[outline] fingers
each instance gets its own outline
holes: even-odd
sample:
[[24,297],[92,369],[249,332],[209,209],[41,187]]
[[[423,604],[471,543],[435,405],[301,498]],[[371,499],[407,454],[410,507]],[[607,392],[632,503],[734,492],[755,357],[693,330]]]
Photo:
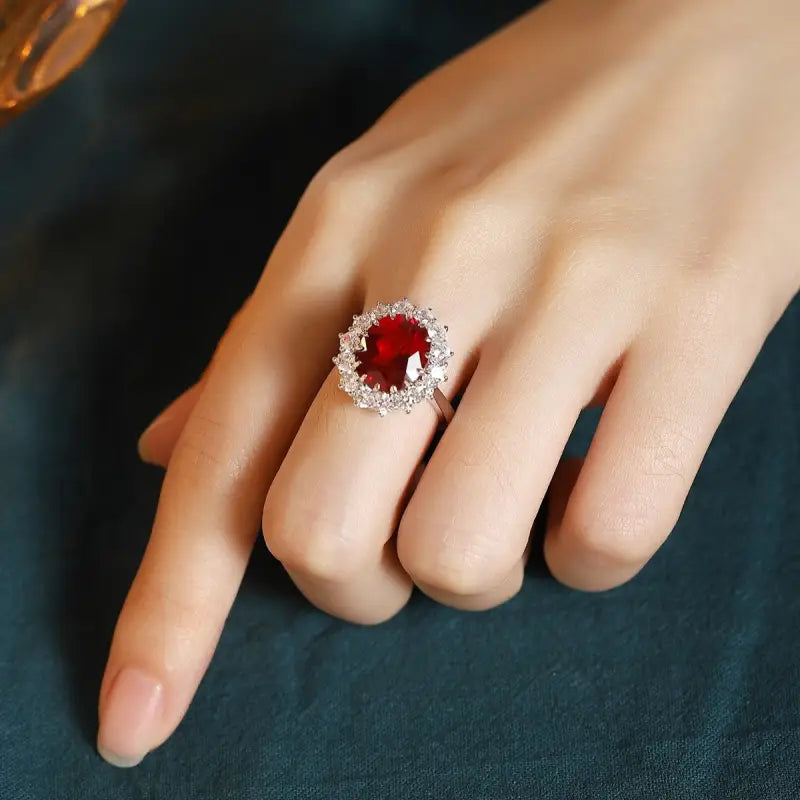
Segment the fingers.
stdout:
[[[352,400],[338,386],[338,373],[332,372],[310,409],[270,489],[264,508],[263,523],[264,535],[269,549],[284,565],[299,588],[312,602],[330,613],[358,623],[375,623],[394,615],[407,601],[413,584],[399,564],[392,539],[417,468],[437,427],[437,416],[433,407],[424,402],[409,415],[393,413],[385,417],[355,407]],[[454,350],[462,343],[461,356],[451,363],[450,387],[454,391],[465,370],[468,359],[465,339],[451,342]],[[439,313],[446,320],[447,308]]]
[[545,542],[545,556],[552,574],[565,584],[585,590],[602,590],[617,586],[636,574],[664,541],[676,523],[688,491],[715,430],[754,357],[764,332],[752,324],[753,309],[723,317],[713,311],[720,307],[718,294],[709,305],[676,304],[657,329],[645,333],[628,354],[562,518],[553,515]]
[[308,413],[269,492],[264,508],[263,527],[266,543],[273,555],[284,564],[298,587],[316,606],[349,620],[365,624],[379,622],[393,615],[406,603],[413,585],[400,567],[392,539],[411,476],[436,428],[435,411],[424,407],[411,416],[393,414],[383,418],[356,408],[349,397],[338,388],[338,375],[332,372]]
[[186,390],[159,414],[142,434],[138,442],[137,447],[140,458],[147,463],[163,467],[167,466],[175,446],[186,423],[198,400],[202,387],[201,382]]
[[605,337],[587,333],[576,336],[568,318],[541,308],[528,311],[533,323],[522,323],[515,338],[492,341],[482,352],[480,362],[455,416],[436,449],[405,512],[398,535],[398,552],[403,566],[421,588],[438,601],[461,608],[477,609],[489,607],[511,597],[520,587],[523,559],[533,522],[579,411],[600,388],[609,365],[616,360],[618,346],[613,325]]
[[406,603],[413,585],[399,566],[391,539],[411,473],[435,428],[435,415],[426,408],[413,426],[409,418],[392,415],[385,418],[356,409],[348,396],[338,388],[338,375],[332,372],[313,404],[267,496],[263,518],[264,537],[271,552],[283,563],[298,587],[318,607],[349,620],[362,623],[380,622],[396,613]]
[[[289,287],[264,282],[260,300],[255,300],[222,342],[169,463],[151,539],[118,621],[101,691],[98,748],[112,763],[133,764],[170,734],[182,717],[211,656],[243,575],[259,526],[263,497],[303,413],[327,372],[332,339],[350,313],[350,299],[330,293],[321,304],[316,283],[298,279]],[[304,326],[298,316],[312,310],[314,326]]]

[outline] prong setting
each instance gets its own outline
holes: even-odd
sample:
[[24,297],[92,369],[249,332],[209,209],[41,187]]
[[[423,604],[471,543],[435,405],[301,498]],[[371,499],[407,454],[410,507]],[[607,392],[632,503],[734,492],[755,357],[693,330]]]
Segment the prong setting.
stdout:
[[[357,407],[376,411],[381,416],[385,416],[391,411],[403,411],[410,413],[414,406],[427,399],[432,399],[436,389],[447,377],[447,367],[453,354],[448,346],[446,326],[440,324],[430,309],[418,307],[405,298],[389,304],[379,303],[372,309],[354,317],[351,327],[339,336],[339,353],[332,359],[339,372],[339,387],[349,395]],[[406,379],[402,388],[392,385],[388,391],[383,391],[379,385],[370,386],[364,376],[356,371],[360,364],[357,353],[365,351],[369,330],[386,316],[392,319],[399,315],[415,321],[425,330],[429,349],[427,353],[427,362],[413,381]]]

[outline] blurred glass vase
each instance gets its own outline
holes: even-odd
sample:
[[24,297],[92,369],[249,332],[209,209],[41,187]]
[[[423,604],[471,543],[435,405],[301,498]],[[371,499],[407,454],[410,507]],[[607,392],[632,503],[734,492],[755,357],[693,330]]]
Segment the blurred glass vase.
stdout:
[[103,37],[121,10],[125,0],[0,0],[0,124],[6,122],[54,87],[85,60]]

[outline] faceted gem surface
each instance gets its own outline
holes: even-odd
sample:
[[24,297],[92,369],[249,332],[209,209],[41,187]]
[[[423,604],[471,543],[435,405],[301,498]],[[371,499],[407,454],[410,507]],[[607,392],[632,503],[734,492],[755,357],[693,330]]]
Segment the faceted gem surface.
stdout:
[[412,382],[418,378],[427,363],[430,346],[427,330],[415,319],[399,314],[392,318],[387,314],[370,327],[363,342],[363,349],[355,354],[360,363],[356,370],[359,375],[364,376],[366,384],[372,388],[378,387],[386,393],[394,386],[398,391],[403,388],[406,381]]

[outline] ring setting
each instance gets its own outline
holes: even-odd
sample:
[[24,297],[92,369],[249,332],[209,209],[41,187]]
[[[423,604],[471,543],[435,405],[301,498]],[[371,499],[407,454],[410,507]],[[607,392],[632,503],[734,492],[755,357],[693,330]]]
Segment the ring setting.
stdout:
[[376,411],[382,417],[393,411],[411,412],[413,407],[424,400],[433,400],[447,419],[447,413],[442,407],[442,400],[453,410],[438,388],[439,384],[447,380],[447,369],[452,353],[447,342],[447,327],[438,321],[431,310],[419,307],[405,299],[388,304],[379,303],[372,309],[354,317],[350,328],[339,336],[339,353],[332,359],[340,374],[339,387],[349,395],[357,407]]

